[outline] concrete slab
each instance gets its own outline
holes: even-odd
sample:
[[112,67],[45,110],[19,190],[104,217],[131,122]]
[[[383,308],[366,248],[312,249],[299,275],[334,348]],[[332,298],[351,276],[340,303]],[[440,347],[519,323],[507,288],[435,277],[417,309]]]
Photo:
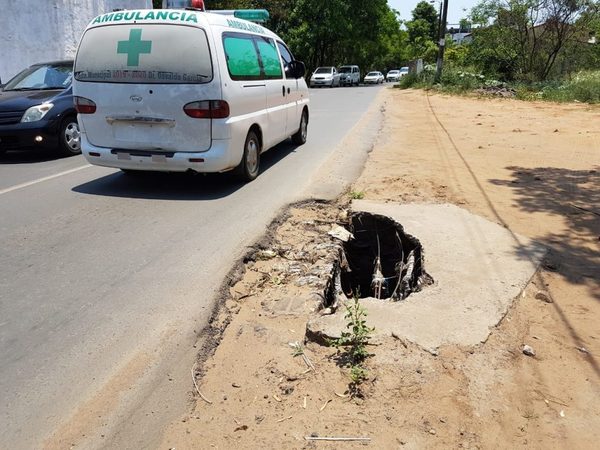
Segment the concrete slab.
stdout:
[[[434,284],[400,302],[371,299],[363,299],[363,304],[368,312],[368,324],[376,328],[375,337],[395,335],[433,352],[442,344],[454,344],[470,346],[486,341],[491,331],[506,314],[513,300],[520,294],[536,271],[546,251],[544,247],[527,238],[515,234],[503,227],[451,204],[405,204],[379,203],[362,200],[353,201],[352,209],[389,216],[404,226],[405,231],[420,240],[424,247],[425,269],[435,280]],[[338,336],[345,326],[344,311],[339,311],[334,315],[318,317],[307,325],[313,335]]]

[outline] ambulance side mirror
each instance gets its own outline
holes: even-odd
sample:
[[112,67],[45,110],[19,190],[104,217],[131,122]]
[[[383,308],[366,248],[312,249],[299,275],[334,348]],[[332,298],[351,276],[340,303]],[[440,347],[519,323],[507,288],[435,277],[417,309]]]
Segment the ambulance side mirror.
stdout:
[[302,78],[303,78],[306,72],[306,68],[304,63],[300,61],[292,61],[290,64],[290,70],[293,77],[297,79]]

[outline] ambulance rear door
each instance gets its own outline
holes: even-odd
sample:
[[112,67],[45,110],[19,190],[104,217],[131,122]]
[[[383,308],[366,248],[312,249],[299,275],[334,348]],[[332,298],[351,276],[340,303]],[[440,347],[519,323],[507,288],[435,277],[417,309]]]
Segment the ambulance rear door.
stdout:
[[76,101],[90,102],[96,107],[81,110],[79,119],[88,141],[95,146],[120,149],[196,152],[209,150],[211,146],[211,120],[229,114],[228,105],[223,102],[218,71],[213,63],[210,40],[205,29],[183,23],[117,23],[89,28],[85,33],[80,44],[74,68]]

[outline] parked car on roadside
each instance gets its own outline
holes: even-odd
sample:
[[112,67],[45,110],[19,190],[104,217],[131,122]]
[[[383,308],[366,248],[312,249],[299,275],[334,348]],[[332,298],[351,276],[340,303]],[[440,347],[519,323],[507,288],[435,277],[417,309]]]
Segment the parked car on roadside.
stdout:
[[400,78],[409,74],[409,67],[402,67],[399,72],[400,74]]
[[81,153],[80,144],[80,132],[73,100],[71,84],[73,73],[73,61],[58,61],[32,65],[15,76],[4,85],[0,85],[0,154],[13,150],[37,148],[52,150],[58,150],[61,154],[69,156]]
[[386,76],[386,81],[389,82],[396,82],[399,80],[400,76],[400,70],[395,69],[388,71],[388,72]]
[[340,85],[340,75],[335,67],[328,66],[326,67],[319,67],[315,70],[310,79],[310,88],[317,87],[327,86],[331,88]]
[[381,72],[377,71],[371,71],[365,76],[364,81],[365,84],[381,84],[384,82],[385,78],[384,76]]
[[357,65],[346,65],[339,68],[340,78],[340,85],[345,86],[359,86],[361,78],[360,69]]

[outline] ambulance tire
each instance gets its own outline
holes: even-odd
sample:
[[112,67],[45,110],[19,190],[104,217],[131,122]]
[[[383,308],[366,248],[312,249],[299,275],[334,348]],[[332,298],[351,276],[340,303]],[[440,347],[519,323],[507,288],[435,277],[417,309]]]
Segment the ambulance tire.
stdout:
[[305,109],[302,114],[299,129],[293,136],[292,134],[292,140],[295,145],[302,145],[306,143],[307,139],[308,115]]
[[237,176],[244,182],[250,182],[257,178],[260,170],[260,141],[255,131],[250,130],[245,140],[244,149],[242,160],[236,169]]
[[81,135],[76,115],[72,115],[65,118],[61,123],[59,134],[59,152],[65,156],[71,156],[81,154]]

